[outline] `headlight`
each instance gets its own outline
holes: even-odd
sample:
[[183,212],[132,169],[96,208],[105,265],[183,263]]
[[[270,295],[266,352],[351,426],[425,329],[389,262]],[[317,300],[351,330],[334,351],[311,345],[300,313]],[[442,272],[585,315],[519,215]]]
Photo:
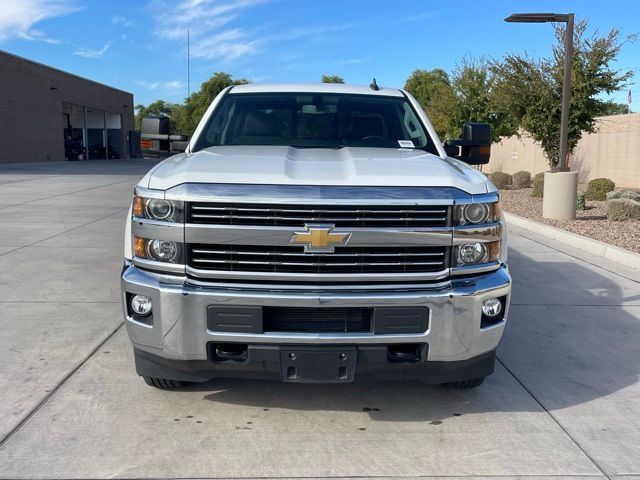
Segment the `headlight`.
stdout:
[[474,264],[483,263],[487,256],[487,251],[486,246],[482,243],[472,243],[468,244],[465,244],[458,246],[457,259],[459,265],[470,265]]
[[474,203],[463,205],[457,205],[455,219],[457,225],[472,225],[496,222],[500,220],[501,212],[499,202],[492,203]]
[[454,252],[454,266],[459,266],[476,265],[484,263],[488,263],[498,261],[500,252],[500,244],[499,240],[494,242],[478,242],[461,244],[456,246]]
[[133,213],[135,217],[159,221],[178,222],[183,222],[184,203],[180,201],[173,201],[162,199],[150,198],[146,198],[135,196],[133,203]]
[[182,253],[183,249],[181,243],[171,241],[156,239],[147,239],[135,236],[133,240],[135,256],[142,259],[151,260],[168,263],[178,264],[182,263]]
[[150,199],[147,203],[146,210],[148,217],[159,220],[163,220],[171,217],[174,212],[174,208],[173,204],[169,201],[162,199]]

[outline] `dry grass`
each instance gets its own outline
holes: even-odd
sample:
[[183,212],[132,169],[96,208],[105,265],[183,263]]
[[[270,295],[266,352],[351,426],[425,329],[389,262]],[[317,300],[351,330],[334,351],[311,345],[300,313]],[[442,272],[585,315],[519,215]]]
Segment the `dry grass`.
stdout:
[[577,213],[577,220],[554,220],[542,218],[542,199],[531,197],[531,188],[518,190],[507,190],[501,191],[501,204],[503,210],[518,215],[578,234],[602,241],[640,254],[640,221],[627,221],[617,222],[609,221],[606,216],[606,202],[596,201],[587,201],[587,210]]

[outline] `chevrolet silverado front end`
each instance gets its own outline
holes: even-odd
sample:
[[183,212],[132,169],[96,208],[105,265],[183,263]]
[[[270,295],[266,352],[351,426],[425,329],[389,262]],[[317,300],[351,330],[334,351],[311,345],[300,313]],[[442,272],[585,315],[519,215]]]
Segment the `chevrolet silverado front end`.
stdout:
[[[160,163],[139,182],[127,220],[122,294],[127,330],[134,347],[136,370],[151,385],[165,388],[222,377],[262,378],[292,382],[348,382],[358,379],[408,379],[466,387],[478,386],[493,370],[496,350],[504,329],[509,306],[511,282],[506,263],[506,228],[500,212],[498,192],[482,173],[447,154],[422,109],[407,92],[391,89],[373,90],[342,85],[251,85],[226,88],[211,104],[185,152]],[[462,143],[458,150],[473,149],[472,142]]]

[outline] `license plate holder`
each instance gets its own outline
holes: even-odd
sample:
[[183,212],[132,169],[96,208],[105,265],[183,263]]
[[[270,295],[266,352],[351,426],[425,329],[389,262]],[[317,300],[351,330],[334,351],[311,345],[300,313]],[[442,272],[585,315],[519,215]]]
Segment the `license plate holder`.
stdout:
[[352,346],[344,347],[281,347],[280,352],[280,360],[282,380],[286,382],[301,383],[348,383],[353,381],[358,349]]

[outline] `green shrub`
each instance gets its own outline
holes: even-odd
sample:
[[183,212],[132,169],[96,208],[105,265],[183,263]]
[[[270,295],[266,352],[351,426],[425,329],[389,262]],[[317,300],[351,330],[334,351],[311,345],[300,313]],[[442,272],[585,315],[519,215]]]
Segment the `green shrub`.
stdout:
[[495,172],[490,175],[490,179],[499,190],[507,189],[513,183],[513,179],[511,175],[501,172]]
[[584,192],[578,192],[577,197],[576,211],[584,211],[586,208],[586,193]]
[[544,187],[544,172],[535,175],[533,179],[533,185],[532,196],[535,197],[543,197]]
[[633,190],[627,189],[622,189],[624,190],[614,191],[609,192],[605,195],[607,200],[620,198],[633,200],[640,201],[640,193]]
[[517,171],[513,176],[513,185],[518,188],[528,188],[531,183],[531,176],[530,172],[524,171]]
[[607,202],[607,219],[614,221],[621,221],[631,219],[640,220],[640,202],[629,199],[619,198],[621,199],[612,199]]
[[615,183],[609,179],[605,178],[597,178],[588,182],[586,192],[586,198],[589,200],[602,201],[606,200],[606,193],[611,192],[615,189]]

